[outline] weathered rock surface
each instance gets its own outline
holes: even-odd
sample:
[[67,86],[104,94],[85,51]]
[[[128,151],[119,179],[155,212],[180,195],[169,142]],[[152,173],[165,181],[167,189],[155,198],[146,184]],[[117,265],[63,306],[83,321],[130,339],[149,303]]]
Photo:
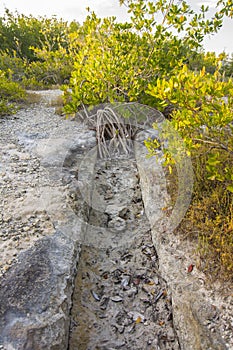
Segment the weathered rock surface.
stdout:
[[7,350],[13,349],[18,350],[23,349],[27,350],[46,349],[66,349],[68,341],[69,321],[69,311],[71,307],[71,300],[76,266],[79,255],[79,247],[71,240],[61,232],[57,232],[53,235],[42,239],[36,242],[35,246],[20,254],[18,261],[9,271],[2,280],[0,291],[0,341]]
[[[68,204],[67,197],[71,192],[70,183],[73,176],[71,172],[74,152],[76,157],[75,164],[79,164],[77,157],[82,162],[83,154],[89,148],[95,146],[95,139],[93,133],[78,123],[54,115],[54,108],[47,107],[43,104],[19,111],[17,115],[1,121],[1,138],[0,181],[2,200],[0,221],[1,225],[0,238],[1,253],[0,322],[0,349],[12,350],[57,349],[66,350],[69,330],[69,315],[72,301],[73,283],[79,256],[79,249],[85,226],[82,217],[78,218]],[[83,187],[88,178],[92,176],[93,159],[89,157],[83,166],[82,177]],[[80,207],[84,206],[86,198],[80,194]]]
[[191,274],[186,271],[191,262],[190,260],[193,255],[192,246],[180,240],[170,229],[171,222],[164,209],[168,204],[168,193],[167,195],[165,178],[162,167],[155,157],[148,159],[144,156],[146,152],[142,145],[136,145],[136,156],[140,177],[140,181],[145,208],[146,213],[151,224],[152,230],[152,239],[158,255],[159,263],[159,267],[161,274],[165,279],[171,292],[174,313],[173,318],[179,339],[180,346],[182,350],[220,350],[229,349],[229,346],[219,330],[219,326],[222,320],[220,310],[210,298],[205,288],[203,275],[195,269]]

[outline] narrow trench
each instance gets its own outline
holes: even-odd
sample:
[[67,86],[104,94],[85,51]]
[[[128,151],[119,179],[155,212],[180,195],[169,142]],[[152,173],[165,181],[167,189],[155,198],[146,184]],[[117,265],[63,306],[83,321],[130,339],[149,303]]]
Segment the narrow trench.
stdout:
[[136,162],[133,157],[122,156],[111,160],[97,160],[94,175],[95,194],[92,208],[89,213],[88,224],[96,229],[87,231],[86,235],[93,235],[91,240],[92,244],[83,244],[78,267],[73,298],[68,350],[90,350],[99,349],[103,350],[120,349],[164,349],[175,350],[180,349],[178,340],[173,324],[173,313],[170,293],[164,280],[158,270],[158,261],[155,249],[152,242],[149,224],[144,210]]

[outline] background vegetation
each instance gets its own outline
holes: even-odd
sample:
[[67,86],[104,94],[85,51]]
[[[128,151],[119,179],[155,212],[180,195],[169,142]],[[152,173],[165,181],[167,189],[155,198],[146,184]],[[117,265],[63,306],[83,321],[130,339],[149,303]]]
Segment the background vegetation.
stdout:
[[[226,16],[233,17],[233,0],[219,0],[214,16],[210,17],[208,7],[202,6],[196,14],[186,1],[164,0],[151,1],[147,0],[120,0],[121,5],[125,5],[131,17],[130,22],[118,23],[115,17],[100,19],[91,11],[82,25],[76,22],[69,23],[53,18],[26,16],[6,10],[4,16],[0,18],[0,115],[5,115],[15,111],[15,102],[24,98],[24,90],[61,87],[64,92],[64,109],[67,114],[74,114],[84,106],[89,107],[100,103],[122,101],[136,101],[160,109],[169,119],[173,128],[180,133],[185,143],[187,155],[192,158],[195,174],[195,189],[190,209],[178,230],[197,242],[198,251],[202,258],[202,268],[213,276],[221,276],[228,280],[233,278],[233,264],[232,260],[233,246],[233,210],[232,206],[233,186],[232,158],[233,154],[232,124],[233,110],[233,56],[228,56],[224,53],[218,56],[213,53],[205,53],[201,45],[206,35],[213,35],[220,30]],[[164,147],[164,164],[171,169],[174,165],[174,159],[170,151]],[[160,145],[149,139],[145,144],[152,155]]]

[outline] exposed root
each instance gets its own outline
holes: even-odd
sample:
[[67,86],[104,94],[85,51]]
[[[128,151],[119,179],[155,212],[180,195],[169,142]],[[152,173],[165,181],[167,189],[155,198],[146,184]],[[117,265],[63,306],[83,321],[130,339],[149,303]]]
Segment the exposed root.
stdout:
[[151,127],[152,123],[160,121],[164,118],[162,114],[154,108],[136,103],[119,103],[115,104],[109,104],[97,106],[90,112],[84,107],[83,112],[78,113],[79,118],[86,121],[88,125],[96,130],[97,141],[98,145],[98,154],[100,158],[108,158],[112,155],[122,154],[120,153],[129,154],[132,152],[132,142],[135,138],[137,132],[146,128]]

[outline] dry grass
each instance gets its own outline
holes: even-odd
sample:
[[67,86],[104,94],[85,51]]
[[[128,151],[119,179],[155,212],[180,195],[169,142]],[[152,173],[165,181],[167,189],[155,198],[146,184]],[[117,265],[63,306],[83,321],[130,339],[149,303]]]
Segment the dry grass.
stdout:
[[37,104],[44,102],[47,106],[54,107],[60,109],[63,107],[63,100],[62,95],[56,96],[54,96],[50,99],[45,99],[41,93],[40,92],[32,91],[27,91],[27,93],[25,103],[26,105]]
[[29,105],[32,104],[36,104],[40,102],[41,98],[42,97],[38,94],[34,92],[27,92],[25,103]]
[[[176,233],[181,235],[184,239],[188,239],[196,242],[197,248],[197,252],[201,260],[200,268],[208,277],[210,281],[217,280],[233,282],[233,194],[227,190],[225,182],[211,181],[206,178],[205,164],[206,160],[202,149],[193,160],[193,167],[195,174],[195,181],[193,197],[189,209],[180,225],[176,230]],[[176,197],[177,179],[174,172],[172,175],[168,175],[168,190],[174,204]]]

